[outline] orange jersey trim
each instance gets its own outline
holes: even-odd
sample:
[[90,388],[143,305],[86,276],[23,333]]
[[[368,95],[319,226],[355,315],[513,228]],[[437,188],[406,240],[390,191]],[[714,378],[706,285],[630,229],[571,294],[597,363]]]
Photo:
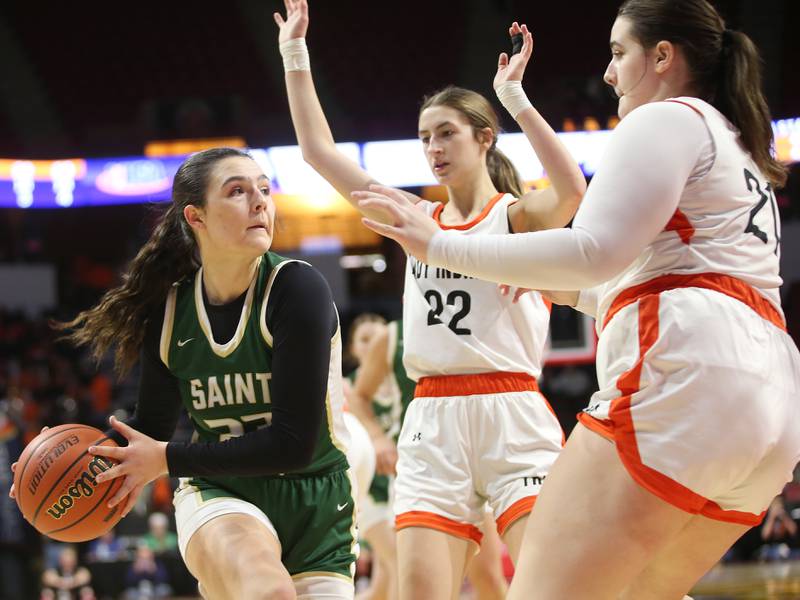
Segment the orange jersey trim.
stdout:
[[529,374],[516,372],[488,372],[488,373],[430,376],[420,378],[416,386],[414,397],[447,397],[492,394],[523,391],[532,391],[539,392],[539,387],[536,378]]
[[638,315],[639,335],[639,360],[617,379],[617,387],[622,395],[611,402],[608,421],[598,420],[585,413],[580,416],[581,423],[606,438],[610,432],[615,443],[618,454],[627,471],[638,484],[667,503],[692,514],[700,514],[711,519],[751,526],[761,523],[765,513],[756,514],[739,511],[722,509],[718,504],[704,497],[643,463],[639,452],[631,409],[632,396],[640,390],[640,377],[646,353],[657,341],[659,334],[659,309],[660,299],[657,293],[639,297]]
[[582,412],[577,415],[577,420],[589,429],[608,440],[614,442],[614,432],[613,423],[607,420],[602,420],[592,416],[584,412]]
[[505,194],[501,192],[492,198],[482,210],[481,213],[472,220],[466,223],[458,225],[446,225],[441,223],[440,219],[440,215],[444,207],[441,203],[434,211],[432,216],[442,230],[459,230],[461,231],[470,229],[485,219],[493,208]]
[[676,231],[684,244],[689,244],[691,239],[694,235],[695,229],[691,224],[686,216],[680,209],[677,209],[666,226],[665,231]]
[[684,275],[673,274],[661,276],[638,285],[623,290],[613,301],[605,317],[603,328],[605,328],[614,316],[623,308],[639,300],[673,289],[694,287],[713,290],[729,296],[742,302],[751,308],[763,318],[769,321],[786,332],[786,324],[780,312],[764,297],[759,294],[753,287],[741,280],[730,276],[717,273],[701,273]]
[[537,495],[533,495],[518,500],[514,503],[496,519],[496,524],[498,533],[501,537],[512,524],[521,518],[529,514],[533,508],[537,499]]
[[437,530],[464,539],[471,540],[480,545],[483,535],[477,527],[471,524],[457,522],[453,520],[434,513],[423,511],[410,511],[397,515],[395,520],[396,530],[399,530],[410,527],[420,527]]

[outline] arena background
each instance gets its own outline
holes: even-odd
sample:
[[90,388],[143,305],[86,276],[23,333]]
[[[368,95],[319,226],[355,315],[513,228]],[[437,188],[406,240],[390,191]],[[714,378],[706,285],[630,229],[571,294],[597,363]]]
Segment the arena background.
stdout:
[[[221,143],[259,149],[277,181],[279,226],[274,248],[285,255],[302,256],[322,270],[333,288],[345,328],[356,314],[368,310],[399,318],[404,256],[397,246],[368,232],[345,202],[307,175],[297,151],[287,107],[273,11],[284,7],[274,0],[237,0],[227,3],[152,2],[108,3],[39,3],[8,0],[0,6],[0,492],[0,599],[37,598],[41,572],[56,562],[61,548],[40,538],[21,518],[6,492],[10,484],[10,464],[42,426],[76,421],[101,426],[109,412],[126,415],[135,404],[137,373],[117,382],[106,359],[97,367],[82,352],[56,341],[47,319],[70,318],[117,282],[120,271],[147,237],[159,206],[168,196],[170,175],[187,152]],[[401,178],[394,183],[436,199],[442,195],[419,170],[412,155],[419,147],[370,143],[415,139],[417,112],[423,96],[453,82],[495,98],[491,88],[498,52],[508,49],[507,26],[514,20],[527,23],[534,34],[534,53],[523,83],[530,98],[557,131],[591,133],[585,140],[602,140],[602,131],[615,126],[616,101],[601,78],[609,58],[608,37],[618,1],[540,2],[516,0],[410,1],[312,0],[308,41],[316,85],[334,133],[360,160]],[[800,342],[800,166],[800,83],[794,71],[800,52],[800,3],[789,0],[715,1],[731,27],[748,33],[760,48],[764,61],[765,88],[778,133],[778,155],[792,167],[788,186],[776,195],[782,218],[783,299],[791,334]],[[695,598],[800,598],[799,540],[788,536],[764,543],[754,530],[701,585]],[[551,359],[542,379],[543,388],[567,431],[595,387],[591,323],[566,309],[554,311]],[[162,511],[171,521],[170,481],[156,484],[118,529],[123,548],[120,554],[99,556],[88,544],[79,547],[81,562],[91,567],[98,597],[117,597],[139,539],[148,535],[149,515]],[[171,549],[161,554],[174,594],[192,597],[193,582]],[[589,143],[575,142],[584,154],[587,176],[599,151]],[[800,517],[800,487],[789,486],[785,499]],[[535,167],[520,164],[530,185],[547,185]],[[500,111],[510,141],[518,130],[511,118]],[[403,160],[387,163],[386,152]],[[366,559],[359,573],[369,574]],[[175,434],[186,435],[188,422]]]

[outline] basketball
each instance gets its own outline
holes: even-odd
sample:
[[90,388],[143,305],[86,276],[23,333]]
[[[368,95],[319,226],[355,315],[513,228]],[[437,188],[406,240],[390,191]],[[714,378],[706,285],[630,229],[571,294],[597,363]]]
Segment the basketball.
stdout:
[[29,443],[20,456],[14,477],[17,504],[26,520],[41,533],[53,539],[68,542],[79,542],[93,539],[107,532],[120,520],[124,503],[111,508],[106,505],[123,483],[123,477],[100,483],[95,482],[95,476],[117,464],[109,458],[89,454],[88,448],[93,445],[118,445],[101,431],[93,427],[77,424],[65,424],[44,431]]

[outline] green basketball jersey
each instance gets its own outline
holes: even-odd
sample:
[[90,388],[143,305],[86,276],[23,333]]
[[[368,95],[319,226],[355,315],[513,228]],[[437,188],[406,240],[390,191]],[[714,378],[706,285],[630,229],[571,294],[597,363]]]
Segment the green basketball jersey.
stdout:
[[[194,426],[196,439],[212,442],[221,441],[267,426],[271,421],[270,385],[272,374],[272,337],[265,320],[270,291],[279,270],[292,261],[268,252],[260,260],[256,274],[247,292],[238,326],[232,339],[223,344],[215,342],[203,300],[201,267],[193,279],[173,286],[167,299],[160,343],[161,359],[178,381],[182,399]],[[331,351],[326,402],[327,417],[322,424],[311,464],[296,474],[322,473],[346,467],[345,448],[349,438],[342,416],[344,401],[340,380],[341,338],[339,326],[331,340]]]
[[[413,398],[416,383],[407,377],[402,363],[403,347],[402,321],[393,321],[388,324],[389,337],[387,361],[391,368],[390,372],[381,383],[372,400],[373,413],[380,424],[384,433],[396,441],[408,406]],[[358,369],[350,375],[351,381],[355,381]]]

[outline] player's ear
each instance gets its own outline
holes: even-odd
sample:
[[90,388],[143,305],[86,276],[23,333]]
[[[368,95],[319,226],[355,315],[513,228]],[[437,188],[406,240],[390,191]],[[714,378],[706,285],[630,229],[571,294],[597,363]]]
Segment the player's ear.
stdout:
[[183,211],[183,215],[187,223],[193,230],[200,229],[205,227],[205,214],[202,208],[190,204],[185,207]]
[[671,67],[675,59],[676,49],[675,45],[671,42],[662,40],[654,47],[655,69],[657,73],[663,73]]

